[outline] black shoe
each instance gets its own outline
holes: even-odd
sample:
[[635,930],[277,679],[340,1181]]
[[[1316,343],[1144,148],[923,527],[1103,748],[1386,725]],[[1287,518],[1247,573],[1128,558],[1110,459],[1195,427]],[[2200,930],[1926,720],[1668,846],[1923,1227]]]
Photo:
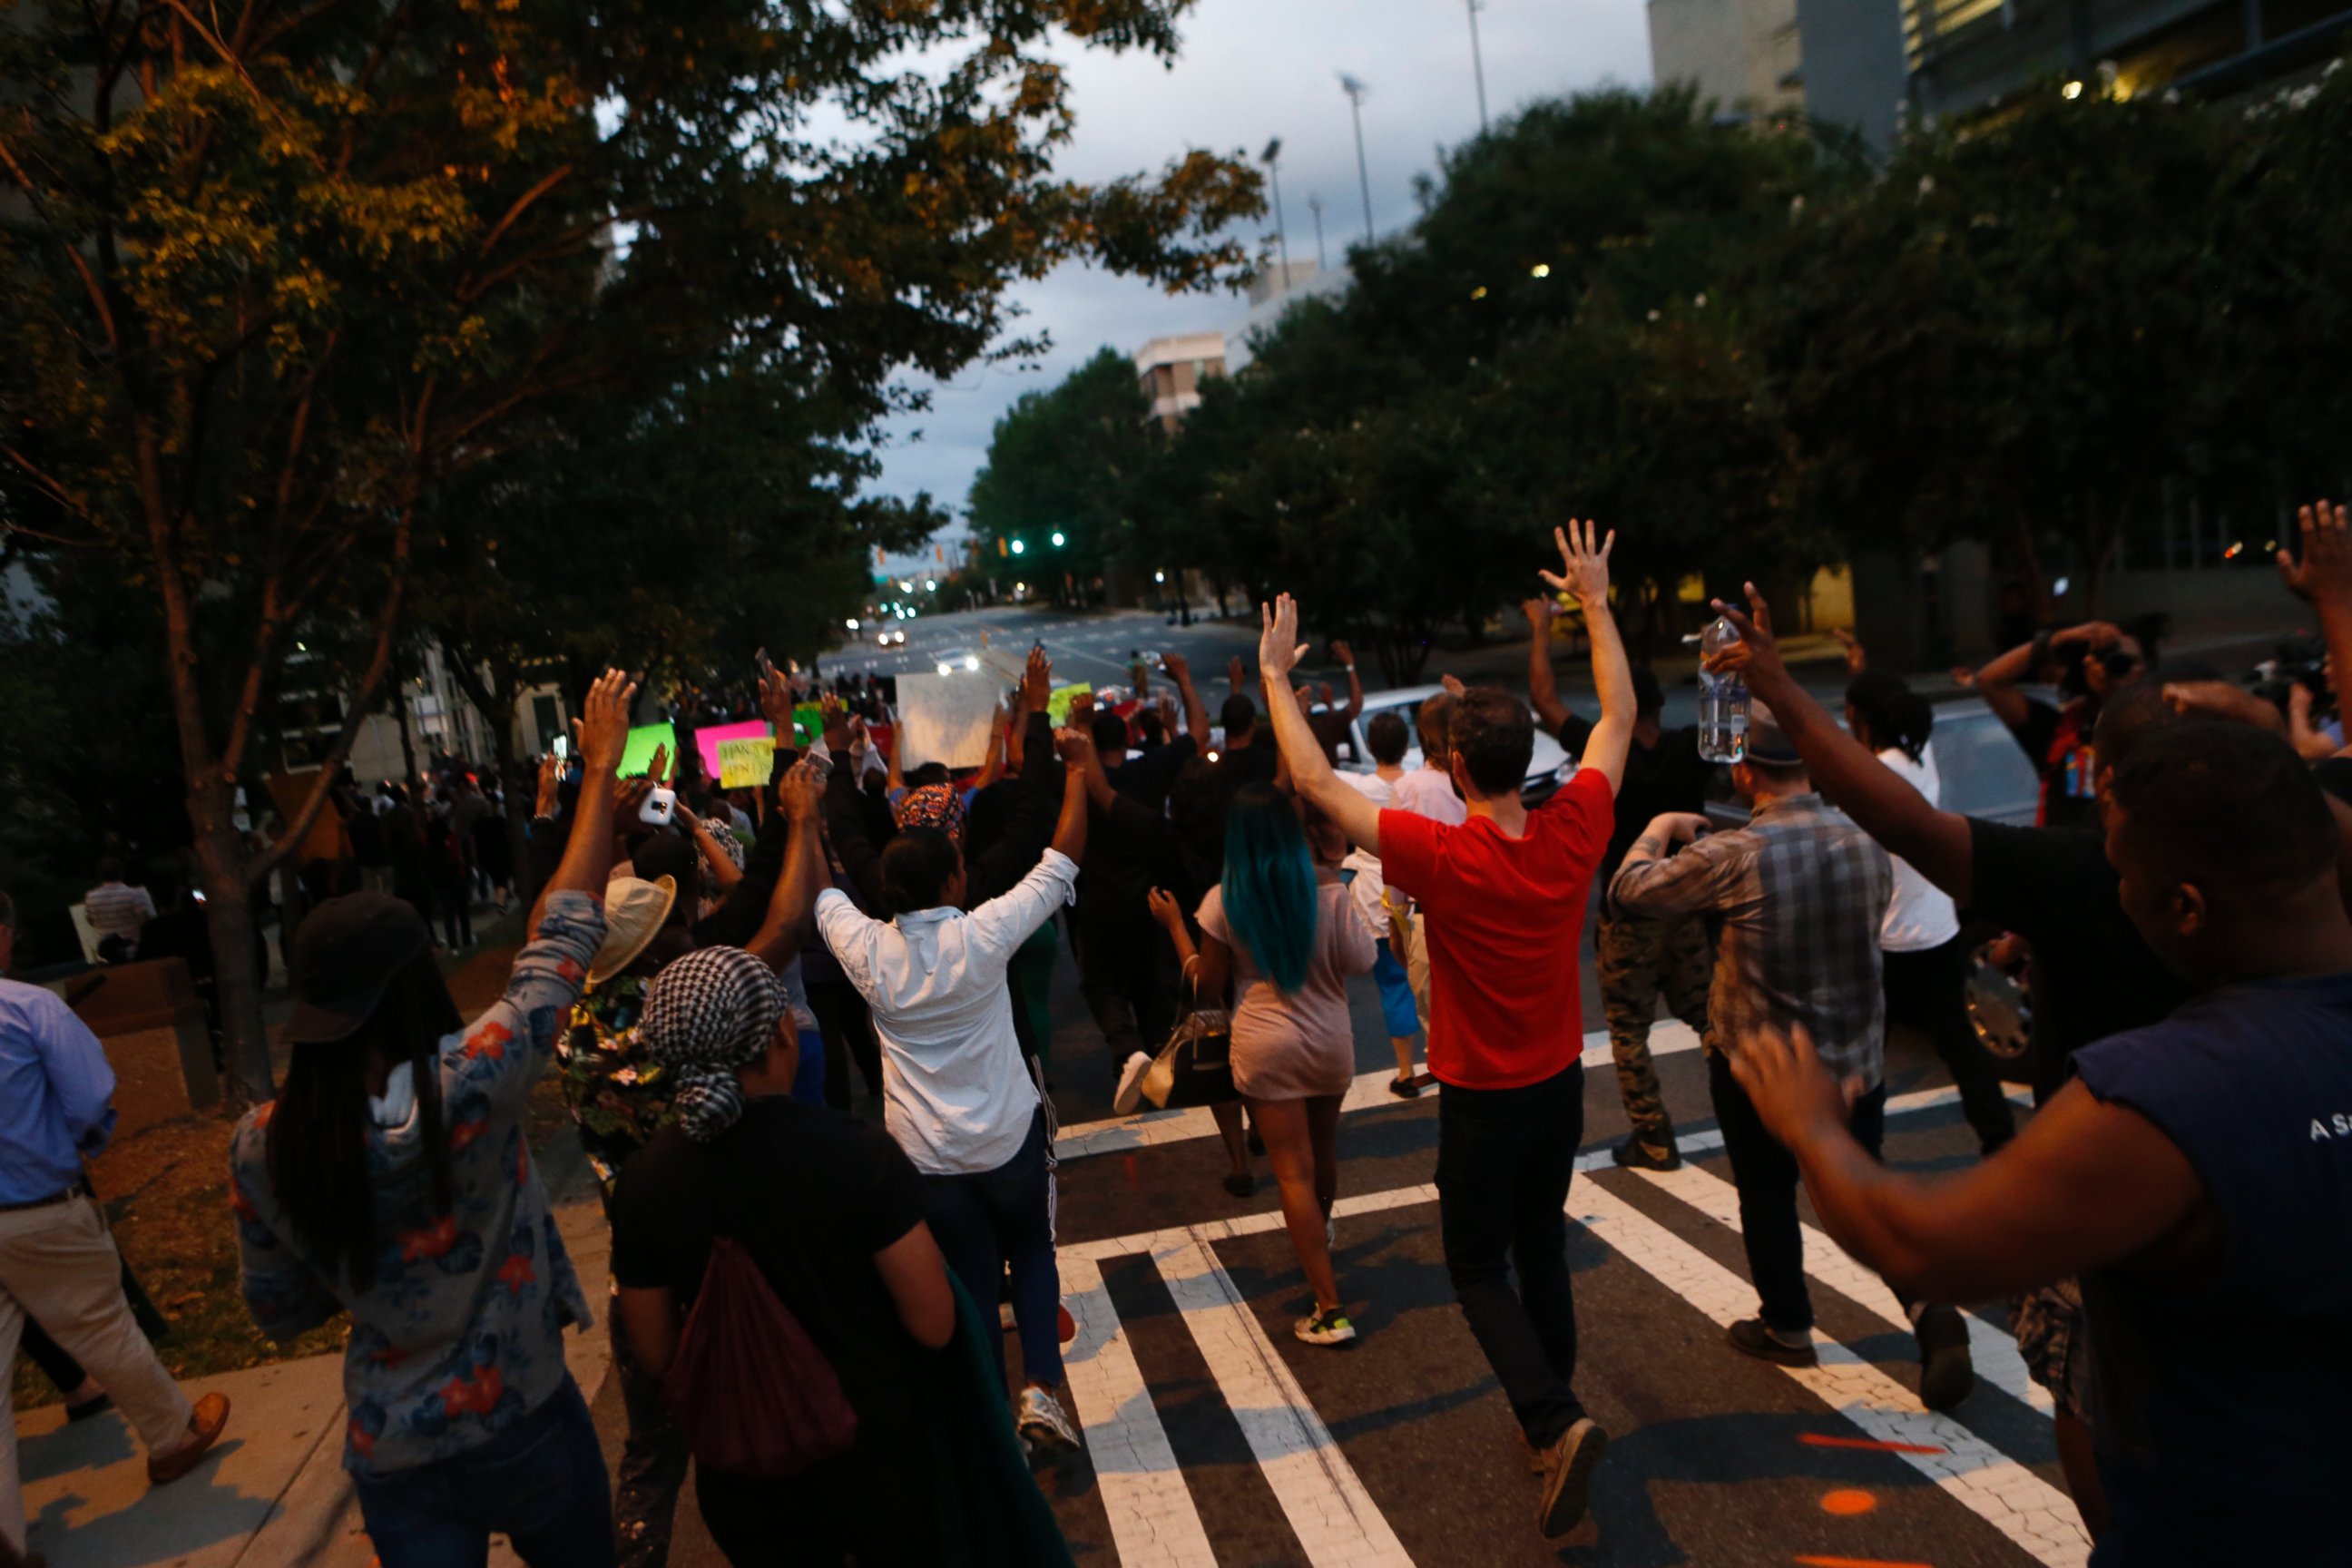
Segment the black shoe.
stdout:
[[1969,1333],[1965,1321],[1958,1309],[1947,1304],[1932,1304],[1923,1310],[1915,1331],[1921,1354],[1921,1399],[1928,1409],[1943,1414],[1951,1411],[1973,1391],[1974,1379]]
[[1737,1321],[1728,1329],[1727,1338],[1733,1347],[1746,1354],[1788,1367],[1811,1367],[1818,1364],[1818,1352],[1810,1341],[1801,1347],[1789,1346],[1776,1337],[1759,1318]]
[[1256,1187],[1254,1174],[1247,1173],[1229,1173],[1223,1180],[1224,1190],[1231,1195],[1238,1199],[1246,1199],[1254,1196]]
[[1398,1077],[1391,1079],[1389,1089],[1392,1095],[1404,1099],[1417,1098],[1423,1092],[1417,1079],[1410,1077]]
[[1665,1144],[1662,1152],[1655,1146],[1643,1142],[1637,1134],[1629,1137],[1612,1149],[1613,1163],[1620,1167],[1662,1172],[1670,1172],[1680,1168],[1683,1163],[1676,1148],[1671,1141]]
[[1588,1510],[1591,1476],[1606,1451],[1608,1434],[1589,1417],[1579,1417],[1547,1453],[1548,1469],[1538,1514],[1538,1528],[1546,1539],[1556,1539],[1575,1528]]

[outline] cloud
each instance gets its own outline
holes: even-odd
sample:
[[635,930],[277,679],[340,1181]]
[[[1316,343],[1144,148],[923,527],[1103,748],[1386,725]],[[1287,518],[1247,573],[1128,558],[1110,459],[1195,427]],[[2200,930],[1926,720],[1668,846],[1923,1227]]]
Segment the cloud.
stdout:
[[[1057,165],[1069,177],[1098,181],[1160,166],[1192,146],[1254,156],[1274,137],[1283,142],[1280,180],[1285,237],[1294,263],[1317,254],[1310,197],[1320,196],[1327,256],[1335,264],[1364,234],[1365,217],[1348,102],[1336,79],[1346,70],[1368,84],[1362,123],[1373,229],[1385,235],[1415,217],[1412,180],[1436,169],[1438,150],[1475,135],[1479,125],[1467,15],[1461,0],[1202,0],[1188,17],[1182,55],[1171,68],[1144,58],[1066,49],[1077,132]],[[931,409],[894,419],[887,428],[879,491],[908,497],[923,490],[961,509],[997,419],[1022,392],[1049,388],[1106,342],[1129,353],[1161,333],[1229,329],[1245,313],[1240,296],[1169,296],[1146,283],[1071,265],[1013,294],[1026,313],[1016,330],[1050,333],[1054,348],[1034,364],[974,367],[933,391]],[[1497,121],[1524,102],[1612,83],[1647,85],[1650,70],[1643,6],[1633,0],[1486,0],[1478,19],[1489,110]],[[1272,212],[1250,234],[1272,239]]]

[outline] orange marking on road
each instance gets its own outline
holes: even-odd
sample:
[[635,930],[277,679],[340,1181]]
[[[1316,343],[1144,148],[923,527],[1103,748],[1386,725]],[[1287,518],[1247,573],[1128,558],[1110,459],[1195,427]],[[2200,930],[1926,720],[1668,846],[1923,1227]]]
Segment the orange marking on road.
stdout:
[[1792,1561],[1807,1568],[1932,1568],[1931,1564],[1916,1562],[1857,1558],[1822,1555],[1798,1555]]
[[1869,1512],[1876,1507],[1875,1497],[1869,1491],[1858,1489],[1837,1489],[1827,1493],[1822,1498],[1821,1507],[1828,1513],[1840,1516],[1852,1516]]
[[1799,1440],[1802,1443],[1816,1447],[1924,1455],[1942,1454],[1948,1451],[1939,1447],[1811,1433],[1800,1434]]

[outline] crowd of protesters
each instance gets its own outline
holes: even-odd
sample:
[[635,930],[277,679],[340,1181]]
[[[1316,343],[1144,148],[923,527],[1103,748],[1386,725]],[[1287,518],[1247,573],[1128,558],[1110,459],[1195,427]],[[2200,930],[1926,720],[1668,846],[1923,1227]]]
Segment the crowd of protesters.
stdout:
[[[670,715],[691,726],[765,718],[779,740],[768,785],[728,793],[682,753],[616,777],[638,693],[618,670],[593,684],[569,754],[544,758],[521,834],[496,778],[462,767],[334,801],[350,854],[302,871],[284,1089],[237,1126],[231,1180],[246,1302],[276,1339],[347,1316],[345,1456],[373,1547],[386,1568],[478,1560],[494,1534],[532,1563],[663,1563],[688,1472],[712,1539],[733,1563],[1067,1562],[1034,1473],[1085,1442],[1064,1385],[1050,984],[1062,919],[1125,1115],[1179,1052],[1207,1078],[1236,1198],[1266,1156],[1311,1305],[1295,1336],[1321,1348],[1359,1338],[1333,1248],[1356,1051],[1348,982],[1373,978],[1402,1100],[1437,1086],[1435,1184],[1446,1274],[1540,1478],[1535,1523],[1554,1539],[1585,1517],[1609,1440],[1576,1394],[1580,1345],[1565,1213],[1585,1127],[1581,958],[1587,916],[1628,1131],[1614,1163],[1664,1173],[1683,1161],[1646,1039],[1662,1005],[1700,1034],[1758,1310],[1728,1326],[1731,1350],[1784,1366],[1820,1359],[1797,1196],[1909,1310],[1926,1406],[1950,1411],[1974,1386],[1967,1304],[2010,1299],[2027,1370],[2052,1395],[2063,1469],[2101,1564],[2330,1559],[2352,1535],[2339,1427],[2352,1388],[2352,766],[2323,676],[2352,666],[2352,536],[2343,507],[2307,508],[2282,573],[2316,614],[2325,657],[2305,679],[2256,691],[2100,622],[2033,634],[1969,680],[2024,747],[2041,785],[2037,826],[2003,826],[1944,810],[1930,702],[1853,647],[1840,715],[1790,674],[1761,595],[1716,606],[1738,636],[1707,658],[1753,699],[1727,774],[1664,719],[1659,679],[1628,656],[1610,607],[1612,534],[1570,523],[1528,619],[1528,693],[1465,684],[1355,731],[1364,696],[1344,642],[1348,698],[1295,684],[1306,648],[1287,595],[1265,606],[1254,700],[1236,669],[1216,728],[1182,658],[1163,661],[1169,694],[1118,712],[1082,697],[1055,727],[1050,663],[1034,649],[975,771],[908,763],[879,681],[783,677],[679,692]],[[112,1126],[103,1051],[48,992],[0,981],[0,1363],[25,1333],[76,1412],[110,1397],[140,1427],[158,1484],[186,1473],[226,1425],[218,1395],[190,1405],[155,1360],[79,1170]],[[608,1327],[626,1423],[616,1476],[564,1362],[563,1331],[593,1322],[525,1131],[526,1093],[542,1071],[558,1077],[613,1232]],[[1949,1071],[1982,1158],[1937,1175],[1883,1164],[1889,1026],[1916,1028]],[[1963,1004],[1972,964],[2031,975],[2032,1115],[2021,1122]],[[501,999],[461,1018],[438,961],[472,944],[472,909],[536,892]],[[86,907],[114,959],[182,952],[174,910],[106,865]],[[1558,689],[1554,619],[1580,618],[1597,701],[1581,713]],[[1538,805],[1522,797],[1539,723],[1577,763]],[[11,1436],[0,1436],[0,1563],[24,1541]],[[821,734],[795,744],[794,711],[814,700]],[[1972,960],[1964,921],[2000,936]],[[848,1116],[861,1082],[880,1120]]]

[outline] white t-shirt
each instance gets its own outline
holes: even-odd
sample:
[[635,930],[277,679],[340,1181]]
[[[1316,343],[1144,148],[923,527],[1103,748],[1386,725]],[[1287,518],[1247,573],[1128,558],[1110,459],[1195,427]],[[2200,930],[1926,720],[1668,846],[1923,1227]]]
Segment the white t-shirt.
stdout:
[[[1377,933],[1385,933],[1388,921],[1381,903],[1385,885],[1379,858],[1360,848],[1354,848],[1342,862],[1342,868],[1357,873],[1350,888],[1360,908]],[[1374,773],[1341,772],[1338,775],[1377,806],[1385,807],[1392,805],[1394,784]]]
[[869,1005],[884,1053],[886,1127],[919,1171],[944,1174],[982,1173],[999,1168],[1020,1152],[1040,1099],[1015,1039],[1005,972],[1013,952],[1062,905],[1072,901],[1078,868],[1050,847],[1021,884],[968,912],[942,907],[918,911],[887,922],[871,920],[837,889],[819,893],[815,916],[826,947]]
[[[1882,926],[1881,945],[1883,951],[1903,952],[1927,951],[1941,946],[1958,935],[1959,922],[1954,900],[1903,859],[1892,857],[1894,875],[1892,897]],[[1899,748],[1890,747],[1878,752],[1879,761],[1911,784],[1932,807],[1939,804],[1940,782],[1931,742],[1923,751],[1921,762],[1915,763]]]
[[1451,774],[1427,766],[1409,772],[1392,784],[1389,808],[1411,812],[1448,826],[1459,826],[1467,821],[1467,805],[1454,791]]

